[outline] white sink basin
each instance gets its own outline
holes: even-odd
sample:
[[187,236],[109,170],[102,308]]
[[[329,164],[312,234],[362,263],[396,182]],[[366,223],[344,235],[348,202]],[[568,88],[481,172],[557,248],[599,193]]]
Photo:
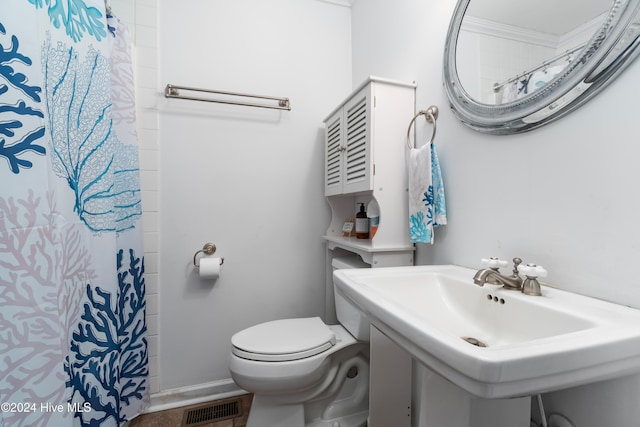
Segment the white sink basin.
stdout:
[[[632,373],[640,373],[640,311],[626,307],[563,291],[542,285],[542,296],[530,296],[493,285],[478,286],[473,283],[474,270],[456,266],[416,266],[369,269],[338,270],[333,273],[336,291],[359,308],[373,325],[428,367],[474,395],[485,398],[498,398],[524,396],[623,376]],[[480,347],[465,341],[466,336],[484,343],[487,347]]]

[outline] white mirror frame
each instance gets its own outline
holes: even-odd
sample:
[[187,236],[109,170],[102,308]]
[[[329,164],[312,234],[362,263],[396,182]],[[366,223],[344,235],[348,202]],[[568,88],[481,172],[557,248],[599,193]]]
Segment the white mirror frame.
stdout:
[[531,130],[563,117],[588,101],[616,77],[640,52],[637,48],[640,43],[640,0],[613,0],[609,13],[600,27],[582,50],[576,53],[575,60],[552,80],[540,89],[515,101],[499,105],[493,105],[481,103],[471,97],[464,89],[459,80],[456,61],[456,48],[461,25],[470,0],[458,0],[449,28],[445,45],[443,74],[444,86],[453,112],[463,123],[480,132],[499,135],[519,133]]

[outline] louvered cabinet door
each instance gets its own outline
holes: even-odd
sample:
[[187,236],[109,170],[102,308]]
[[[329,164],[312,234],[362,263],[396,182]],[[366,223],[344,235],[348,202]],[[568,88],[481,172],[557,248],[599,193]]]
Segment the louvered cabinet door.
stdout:
[[344,132],[345,150],[343,154],[343,194],[372,190],[372,172],[371,168],[372,148],[371,140],[372,136],[371,115],[371,104],[370,86],[367,86],[344,105]]
[[325,197],[342,193],[343,181],[343,154],[345,150],[343,140],[344,140],[343,121],[343,110],[341,109],[326,121],[325,128]]

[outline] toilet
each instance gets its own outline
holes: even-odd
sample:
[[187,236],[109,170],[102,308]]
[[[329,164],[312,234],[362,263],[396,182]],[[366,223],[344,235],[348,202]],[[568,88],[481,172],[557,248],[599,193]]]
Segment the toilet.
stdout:
[[[334,302],[339,325],[327,325],[318,317],[275,320],[250,327],[235,334],[231,339],[232,349],[229,368],[234,381],[245,390],[254,394],[246,427],[363,427],[367,425],[369,394],[369,322],[354,307],[336,292]],[[370,267],[357,256],[335,258],[331,261],[333,269]]]

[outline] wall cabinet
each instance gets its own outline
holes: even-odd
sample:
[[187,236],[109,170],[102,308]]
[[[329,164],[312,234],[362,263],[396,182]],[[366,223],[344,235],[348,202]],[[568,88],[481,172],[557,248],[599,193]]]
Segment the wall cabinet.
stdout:
[[[325,237],[329,251],[337,247],[359,254],[363,260],[374,267],[401,265],[412,265],[414,246],[409,242],[408,223],[407,178],[406,159],[408,155],[405,139],[407,128],[415,112],[415,84],[370,77],[325,118],[325,194],[332,211],[332,218]],[[365,240],[342,236],[342,227],[345,221],[355,216],[359,202],[367,205],[374,198],[379,206],[380,222],[375,237]]]

